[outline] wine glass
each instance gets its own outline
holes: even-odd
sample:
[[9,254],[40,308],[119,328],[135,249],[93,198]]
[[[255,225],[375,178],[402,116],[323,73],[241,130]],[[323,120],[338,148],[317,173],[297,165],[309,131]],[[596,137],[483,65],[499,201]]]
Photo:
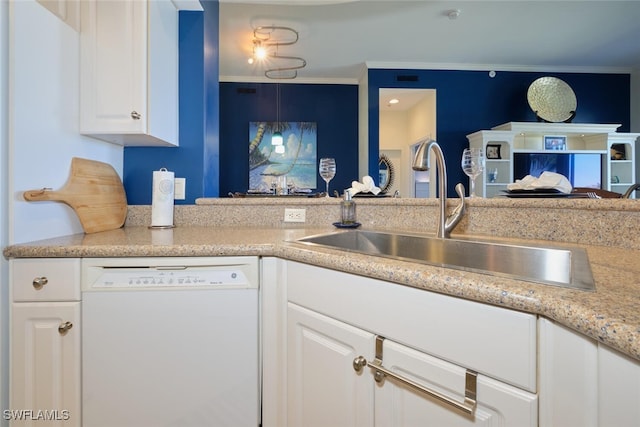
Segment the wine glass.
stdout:
[[336,163],[334,158],[321,158],[319,164],[319,173],[320,175],[326,183],[326,197],[330,197],[329,194],[329,182],[334,178],[336,171]]
[[462,157],[461,165],[464,172],[470,179],[470,188],[469,197],[477,197],[475,194],[475,179],[483,172],[485,164],[485,158],[484,151],[479,148],[468,148],[464,150]]

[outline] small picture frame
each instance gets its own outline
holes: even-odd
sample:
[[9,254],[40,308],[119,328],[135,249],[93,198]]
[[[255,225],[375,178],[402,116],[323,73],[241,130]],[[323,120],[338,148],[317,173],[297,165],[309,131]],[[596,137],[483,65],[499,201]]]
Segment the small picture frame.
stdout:
[[501,145],[499,144],[487,144],[486,147],[486,158],[489,159],[501,159],[501,155],[500,151],[501,149]]
[[627,160],[626,157],[626,149],[625,144],[613,144],[611,145],[611,149],[610,156],[611,160]]
[[566,150],[566,144],[567,136],[548,135],[544,135],[544,150]]

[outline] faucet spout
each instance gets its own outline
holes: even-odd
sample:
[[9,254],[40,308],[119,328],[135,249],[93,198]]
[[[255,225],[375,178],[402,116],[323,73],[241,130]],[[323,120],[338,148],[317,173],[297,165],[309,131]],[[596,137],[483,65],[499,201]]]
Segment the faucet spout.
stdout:
[[437,238],[448,238],[451,232],[462,218],[465,210],[464,186],[460,183],[456,185],[456,191],[461,198],[461,203],[455,208],[450,217],[447,217],[446,210],[447,198],[446,194],[447,184],[447,175],[446,166],[443,153],[441,148],[437,142],[433,140],[424,140],[419,145],[414,158],[412,169],[419,171],[425,171],[429,170],[430,164],[430,153],[433,152],[435,156],[436,168],[436,173],[438,181],[439,213],[438,223],[436,233]]
[[630,198],[634,191],[639,190],[640,190],[640,183],[636,183],[632,185],[631,185],[621,197],[627,199]]

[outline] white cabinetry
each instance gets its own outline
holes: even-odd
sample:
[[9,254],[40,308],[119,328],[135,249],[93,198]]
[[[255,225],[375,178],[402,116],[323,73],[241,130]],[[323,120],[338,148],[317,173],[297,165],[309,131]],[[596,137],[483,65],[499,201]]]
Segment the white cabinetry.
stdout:
[[171,0],[118,1],[96,0],[82,0],[81,5],[81,18],[80,129],[81,133],[121,145],[145,145],[178,146],[178,11]]
[[10,402],[12,426],[50,425],[81,426],[80,353],[80,261],[76,259],[20,259],[10,261],[12,297],[13,302],[11,307]]
[[[291,262],[287,262],[288,325],[288,425],[339,425],[343,426],[386,425],[411,426],[418,418],[424,424],[462,426],[473,425],[491,425],[496,416],[508,425],[535,426],[537,421],[536,370],[536,321],[534,316],[371,279]],[[371,363],[379,349],[382,353],[382,365],[396,374],[408,378],[457,402],[465,402],[466,372],[477,373],[477,408],[472,416],[421,392],[417,393],[389,376],[380,385],[375,381],[374,369],[365,367],[356,372],[354,362],[360,355]]]
[[[477,193],[483,197],[492,197],[503,194],[503,190],[518,177],[514,177],[514,153],[592,153],[600,155],[602,159],[602,173],[600,187],[606,190],[623,193],[636,181],[635,172],[635,145],[640,133],[619,133],[615,130],[620,126],[616,124],[535,123],[510,122],[487,130],[483,130],[467,135],[470,147],[480,148],[495,155],[486,158],[486,168],[482,175],[477,178]],[[566,138],[565,151],[545,150],[544,136],[558,136]],[[497,179],[489,181],[489,176],[491,171],[497,171]],[[612,158],[612,148],[620,152],[619,159]]]
[[[478,401],[473,416],[468,416],[421,393],[417,393],[413,390],[393,380],[386,379],[382,385],[376,387],[375,402],[375,414],[376,426],[412,427],[425,424],[437,426],[457,427],[468,426],[494,426],[499,424],[518,426],[537,426],[537,400],[535,395],[482,375],[478,375],[476,392]],[[464,402],[465,377],[466,369],[389,340],[384,340],[384,365],[390,370],[449,397],[458,402]]]
[[567,328],[545,319],[540,319],[540,426],[587,427],[626,427],[637,426],[640,419],[640,363]]
[[357,376],[353,369],[353,360],[360,355],[372,357],[375,338],[373,334],[289,303],[288,316],[289,331],[288,348],[288,426],[319,427],[336,426],[373,427],[373,381],[367,372]]

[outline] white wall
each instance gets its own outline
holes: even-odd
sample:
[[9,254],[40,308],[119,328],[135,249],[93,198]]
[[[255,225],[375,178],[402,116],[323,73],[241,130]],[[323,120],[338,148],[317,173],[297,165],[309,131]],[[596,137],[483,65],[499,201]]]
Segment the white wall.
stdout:
[[358,162],[359,176],[361,177],[369,174],[368,165],[369,149],[368,118],[369,113],[368,104],[368,72],[366,66],[359,81],[358,92],[358,104],[359,102],[358,113],[359,120],[358,127],[359,134],[358,153]]
[[[22,198],[22,191],[44,187],[60,188],[66,181],[72,156],[85,157],[110,163],[122,175],[123,148],[78,135],[79,99],[79,33],[33,0],[0,1],[0,201],[0,246],[82,232],[78,219],[70,208],[58,202],[25,202]],[[8,410],[8,364],[9,360],[8,329],[8,272],[6,260],[0,256],[0,407]],[[6,426],[8,422],[0,418],[0,426]]]
[[[7,236],[8,228],[7,218],[8,212],[7,194],[8,176],[7,170],[8,164],[8,132],[7,125],[8,103],[8,4],[5,0],[0,0],[0,201],[0,248],[6,247],[8,240]],[[8,408],[8,349],[8,341],[9,337],[8,330],[8,274],[7,261],[0,255],[0,409]],[[0,417],[0,426],[7,426],[9,422]]]
[[8,237],[9,243],[17,243],[83,232],[77,217],[71,208],[59,202],[25,202],[22,197],[22,191],[47,187],[58,189],[64,185],[68,177],[71,158],[75,156],[99,160],[112,164],[122,177],[123,151],[122,147],[79,135],[79,33],[33,0],[22,0],[10,3],[9,85],[10,89],[9,126],[9,230]]
[[[436,90],[425,89],[420,91],[425,95],[413,108],[409,109],[409,139],[411,143],[425,137],[429,137],[436,139]],[[440,146],[447,142],[439,141]]]
[[393,165],[394,171],[394,181],[388,191],[392,195],[397,189],[402,197],[407,197],[411,196],[411,188],[409,167],[410,163],[407,161],[410,149],[407,144],[408,138],[408,117],[406,111],[393,111],[381,110],[379,120],[379,144],[380,154],[386,155]]

